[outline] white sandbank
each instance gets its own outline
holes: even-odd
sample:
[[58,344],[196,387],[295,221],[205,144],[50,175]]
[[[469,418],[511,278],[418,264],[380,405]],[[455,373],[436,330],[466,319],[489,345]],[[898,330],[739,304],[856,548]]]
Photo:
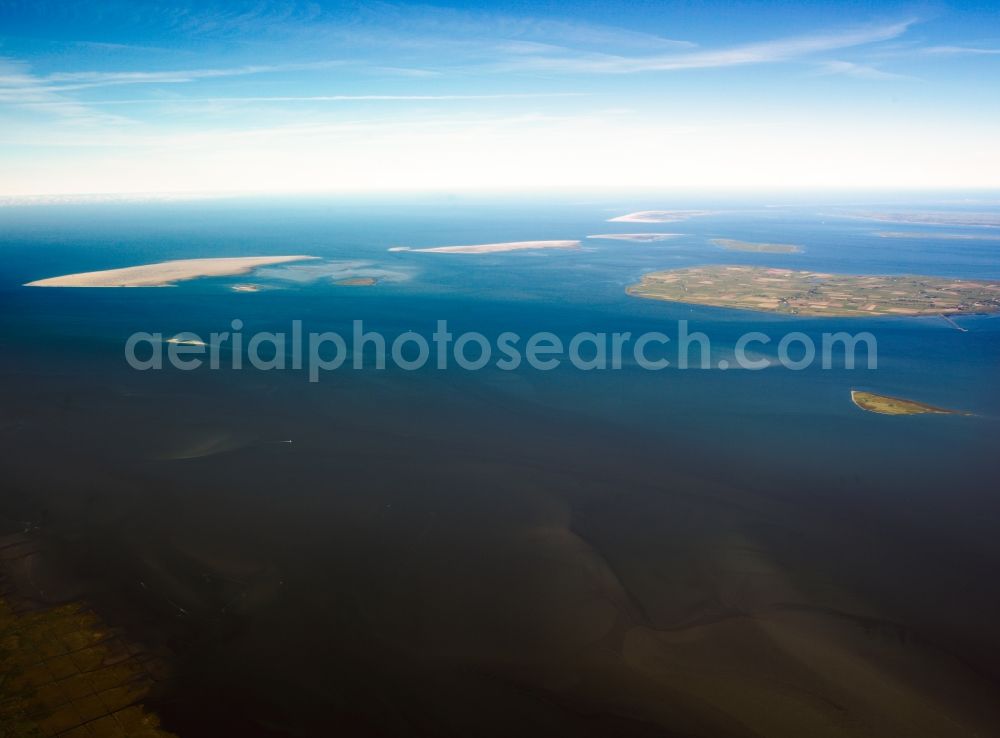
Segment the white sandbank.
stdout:
[[685,220],[692,217],[708,215],[710,211],[698,210],[650,210],[648,211],[639,211],[608,219],[608,222],[658,223],[676,222]]
[[24,286],[41,287],[153,287],[172,286],[177,282],[203,277],[218,277],[245,274],[261,266],[318,258],[304,255],[265,256],[176,260],[131,267],[73,274],[29,282]]
[[186,346],[200,346],[204,347],[208,345],[202,340],[194,338],[186,339],[175,336],[167,339],[165,343]]

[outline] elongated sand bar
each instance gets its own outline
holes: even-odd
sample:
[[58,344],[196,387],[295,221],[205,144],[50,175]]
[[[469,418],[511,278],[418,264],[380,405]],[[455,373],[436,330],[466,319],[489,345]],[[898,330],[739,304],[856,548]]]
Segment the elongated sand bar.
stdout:
[[698,210],[651,210],[647,211],[639,211],[608,219],[608,222],[658,223],[665,223],[682,221],[692,217],[702,216],[710,214],[710,211]]
[[37,287],[157,287],[172,286],[177,282],[203,277],[217,277],[247,274],[258,267],[296,261],[320,258],[306,255],[290,255],[286,256],[265,256],[176,260],[138,266],[66,275],[29,282],[24,286]]
[[516,251],[521,250],[556,249],[568,249],[577,248],[581,245],[579,240],[545,240],[541,241],[525,241],[471,245],[462,245],[427,248],[411,249],[404,247],[392,247],[391,251],[409,251],[431,253],[446,253],[477,254]]

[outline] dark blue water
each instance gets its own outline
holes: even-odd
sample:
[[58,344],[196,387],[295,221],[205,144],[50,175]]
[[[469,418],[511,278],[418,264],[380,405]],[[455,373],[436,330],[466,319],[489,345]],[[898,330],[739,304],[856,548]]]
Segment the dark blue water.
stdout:
[[[179,203],[0,208],[0,335],[5,488],[0,513],[11,531],[30,523],[53,544],[51,597],[85,597],[172,657],[181,677],[163,693],[161,712],[189,736],[240,726],[246,735],[269,734],[260,725],[282,725],[280,734],[307,735],[322,721],[330,699],[357,702],[343,726],[398,735],[382,704],[387,699],[412,718],[413,705],[401,695],[420,680],[428,735],[446,723],[481,730],[480,717],[506,710],[547,734],[601,729],[579,716],[595,705],[613,712],[615,686],[584,695],[549,685],[588,639],[564,644],[551,634],[576,627],[576,604],[593,585],[565,585],[567,600],[545,598],[594,564],[559,545],[539,542],[537,531],[568,531],[596,553],[632,598],[616,617],[659,627],[727,616],[723,582],[744,581],[719,558],[719,540],[752,541],[797,586],[803,606],[849,610],[858,604],[955,656],[989,684],[1000,671],[997,594],[988,582],[1000,561],[997,533],[1000,317],[961,317],[962,333],[939,318],[872,319],[796,318],[641,300],[624,292],[647,271],[714,263],[736,263],[844,273],[909,274],[1000,280],[1000,241],[881,238],[878,230],[989,234],[991,229],[890,224],[844,217],[853,210],[878,210],[877,203],[587,197],[535,202],[506,199],[226,200]],[[754,329],[778,338],[786,332],[870,331],[878,341],[878,368],[728,369],[644,371],[628,360],[620,370],[582,372],[564,364],[555,371],[339,369],[310,384],[303,372],[130,370],[122,346],[131,332],[225,331],[238,317],[245,331],[289,331],[291,321],[349,336],[352,319],[392,337],[410,329],[429,336],[442,318],[455,334],[551,331],[566,340],[579,331],[676,334],[679,319],[711,337],[713,365],[731,357],[738,336]],[[344,287],[293,265],[156,289],[36,289],[20,285],[44,277],[182,258],[309,253],[343,269],[379,275],[375,287]],[[542,239],[583,239],[582,249],[463,255],[387,251],[391,248]],[[862,412],[849,400],[852,387],[908,398],[972,414],[889,417]],[[607,223],[607,218],[641,208],[709,208],[714,214],[668,224]],[[801,244],[802,254],[733,253],[711,245],[710,238]],[[587,239],[590,234],[646,231],[683,234],[649,244]],[[521,688],[558,695],[568,713],[526,706]],[[231,707],[250,696],[262,706],[237,721]],[[230,286],[250,281],[269,289],[236,293]],[[985,206],[937,204],[932,209],[986,210]]]

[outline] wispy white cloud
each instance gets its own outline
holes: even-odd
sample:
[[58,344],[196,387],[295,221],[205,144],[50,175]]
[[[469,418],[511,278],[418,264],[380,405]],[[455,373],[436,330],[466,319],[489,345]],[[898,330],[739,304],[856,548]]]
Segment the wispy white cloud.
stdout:
[[[108,103],[82,102],[73,98],[70,93],[88,89],[126,85],[191,83],[198,80],[284,72],[319,70],[340,66],[346,63],[338,60],[326,60],[311,62],[264,65],[251,65],[228,68],[211,68],[151,71],[88,71],[56,72],[44,75],[33,74],[24,62],[8,59],[0,59],[0,105],[14,106],[26,110],[46,111],[79,123],[111,124],[127,122],[127,118],[103,112],[95,108]],[[156,102],[152,99],[145,102]]]
[[12,127],[0,135],[0,143],[58,148],[155,149],[167,152],[181,152],[197,148],[201,150],[229,150],[268,145],[321,148],[342,141],[361,141],[384,135],[404,136],[432,136],[445,140],[469,134],[498,135],[510,131],[555,124],[571,124],[581,119],[568,115],[518,114],[498,115],[472,114],[462,111],[443,113],[422,113],[403,120],[381,116],[362,115],[350,117],[324,118],[284,124],[245,127],[228,125],[187,130],[161,131],[139,127],[115,130],[97,127],[70,132],[61,131],[54,134],[49,129],[29,126]]
[[442,72],[436,70],[393,66],[378,66],[372,68],[372,72],[391,75],[397,75],[402,77],[423,78],[442,77]]
[[579,96],[579,92],[508,92],[489,94],[399,94],[255,95],[196,97],[154,95],[124,99],[89,99],[84,103],[75,98],[72,93],[95,88],[191,83],[203,80],[278,73],[307,72],[349,66],[378,75],[398,75],[412,71],[419,76],[424,76],[424,70],[377,67],[368,68],[348,61],[337,60],[172,70],[101,71],[87,70],[33,74],[25,62],[0,59],[0,105],[55,114],[64,120],[85,124],[116,124],[129,122],[129,118],[105,113],[101,109],[109,107],[133,108],[128,112],[136,114],[140,105],[173,106],[178,109],[193,112],[250,104],[274,105],[304,103],[389,102],[434,102],[544,98]]
[[[232,104],[255,103],[298,103],[393,101],[406,102],[432,102],[523,99],[542,99],[585,96],[589,93],[575,92],[549,92],[545,93],[522,93],[414,95],[372,94],[337,95],[273,96],[186,97],[175,97],[165,98],[155,97],[91,101],[89,105],[98,107],[109,106],[160,105]],[[35,107],[55,107],[77,104],[67,101],[34,102]]]
[[820,63],[820,74],[843,75],[862,79],[881,80],[913,79],[912,76],[885,71],[872,66],[841,60],[831,60]]
[[126,119],[116,115],[94,110],[88,106],[59,94],[41,82],[39,78],[31,73],[27,64],[10,59],[0,58],[0,105],[12,105],[27,110],[51,110],[66,121],[78,123],[102,125],[124,123]]
[[459,10],[426,5],[371,2],[364,5],[348,25],[334,21],[325,29],[329,36],[392,45],[397,44],[410,47],[447,45],[452,47],[463,46],[482,52],[537,46],[567,49],[592,49],[627,48],[649,52],[661,52],[696,47],[692,41],[665,37],[659,34],[571,18],[557,19],[483,11]]
[[[151,85],[184,85],[204,80],[346,68],[377,75],[440,76],[449,72],[498,74],[507,71],[541,70],[571,74],[621,74],[738,66],[799,60],[830,52],[898,38],[916,21],[909,19],[891,23],[827,31],[717,49],[699,49],[690,44],[656,36],[600,26],[504,17],[489,31],[494,35],[478,62],[459,61],[454,66],[430,67],[367,63],[363,58],[335,59],[181,69],[127,70],[77,70],[35,74],[23,63],[0,60],[0,104],[55,113],[65,119],[86,122],[122,123],[127,119],[102,112],[97,108],[115,105],[185,103],[184,99],[167,101],[157,97],[84,103],[72,93],[96,88]],[[345,102],[355,100],[437,101],[529,97],[523,94],[509,93],[503,95],[391,94],[211,97],[189,100],[196,105],[232,105],[251,103]],[[428,36],[456,35],[457,30],[466,29],[469,43],[476,43],[484,29],[484,17],[448,11],[420,15],[421,32]],[[896,75],[856,62],[833,60],[823,62],[823,72],[873,79],[891,79]],[[627,47],[660,52],[638,56],[580,51],[563,43],[620,45],[625,41],[634,42]],[[256,23],[257,16],[226,16],[227,22]],[[410,17],[409,11],[399,10],[399,21]]]
[[[906,32],[913,20],[805,35],[711,50],[693,48],[693,44],[615,28],[534,19],[501,17],[494,18],[493,39],[486,52],[493,60],[436,69],[386,65],[370,66],[369,72],[431,78],[454,70],[498,73],[511,70],[541,70],[566,73],[619,74],[723,67],[780,62],[896,38]],[[362,60],[329,59],[316,61],[186,69],[101,71],[93,70],[56,72],[43,75],[29,74],[24,66],[7,73],[0,65],[0,103],[44,106],[68,114],[82,104],[65,96],[72,92],[113,86],[155,84],[184,84],[204,80],[267,74],[314,71],[349,66],[366,69]],[[464,29],[472,44],[483,31],[484,17],[450,11],[421,12],[418,17],[424,33],[452,34]],[[584,52],[551,41],[618,45],[631,41],[629,48],[670,48],[671,52],[642,56],[625,56],[608,53]],[[888,79],[894,75],[853,62],[829,61],[824,68],[828,72],[870,78]],[[199,26],[254,23],[264,17],[274,20],[272,14],[225,14],[213,21],[200,17]],[[255,102],[290,102],[322,98],[262,97]],[[407,11],[394,6],[398,21],[413,17]],[[957,53],[958,47],[938,47],[930,53]],[[428,96],[422,99],[459,99],[452,96]],[[351,96],[329,96],[328,100],[349,100]],[[73,114],[84,115],[84,109],[80,106]],[[407,99],[400,96],[368,99]]]
[[931,55],[1000,55],[1000,48],[991,48],[960,46],[932,46],[920,49],[920,53]]
[[164,47],[96,41],[76,41],[75,45],[82,48],[95,50],[103,52],[156,52],[177,53],[177,50]]
[[506,69],[540,69],[554,72],[615,74],[712,68],[790,61],[824,52],[840,50],[893,39],[903,35],[917,20],[908,19],[899,22],[790,37],[714,50],[700,50],[640,57],[631,57],[608,54],[594,54],[567,56],[535,55],[511,59],[500,66]]
[[137,71],[91,71],[57,72],[37,78],[40,83],[45,84],[57,83],[47,89],[54,92],[118,85],[156,83],[186,83],[205,79],[288,72],[320,70],[343,66],[348,63],[342,60],[323,60],[311,62],[264,65],[251,65],[228,68],[214,68],[179,70]]

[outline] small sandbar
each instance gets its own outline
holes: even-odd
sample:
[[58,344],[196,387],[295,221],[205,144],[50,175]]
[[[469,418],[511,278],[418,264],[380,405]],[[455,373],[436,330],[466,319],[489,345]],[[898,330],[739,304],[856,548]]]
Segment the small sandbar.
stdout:
[[246,274],[262,266],[319,258],[305,255],[265,256],[222,258],[212,258],[177,260],[131,267],[73,274],[29,282],[24,286],[37,287],[157,287],[172,286],[178,282],[204,277],[219,277]]
[[876,316],[891,317],[958,314],[979,314],[1000,312],[1000,281],[969,280],[922,276],[847,275],[739,265],[712,265],[654,272],[643,275],[639,283],[629,286],[626,291],[633,296],[666,301],[805,316],[872,317]]
[[192,338],[182,338],[178,336],[167,338],[166,343],[171,344],[185,346],[193,346],[204,347],[208,345],[203,340]]
[[604,234],[588,235],[586,239],[616,240],[645,243],[652,242],[657,242],[666,240],[684,235],[679,233],[621,233],[619,234]]
[[394,247],[389,250],[396,251],[410,250],[414,252],[439,253],[482,254],[526,250],[557,249],[574,249],[580,246],[580,240],[546,240],[544,241],[525,241],[468,245],[445,246],[429,248],[409,249],[405,247]]
[[647,211],[639,211],[608,219],[608,222],[658,223],[678,222],[694,217],[702,216],[710,214],[710,211],[698,210],[649,210]]
[[757,243],[731,239],[711,239],[711,243],[727,250],[760,253],[800,253],[803,251],[802,247],[792,244],[766,243]]
[[377,284],[377,279],[370,277],[352,277],[334,281],[334,284],[340,286],[373,286]]
[[942,408],[919,402],[896,397],[881,395],[870,392],[851,390],[851,398],[855,405],[866,411],[886,415],[944,414],[970,415],[970,413]]

